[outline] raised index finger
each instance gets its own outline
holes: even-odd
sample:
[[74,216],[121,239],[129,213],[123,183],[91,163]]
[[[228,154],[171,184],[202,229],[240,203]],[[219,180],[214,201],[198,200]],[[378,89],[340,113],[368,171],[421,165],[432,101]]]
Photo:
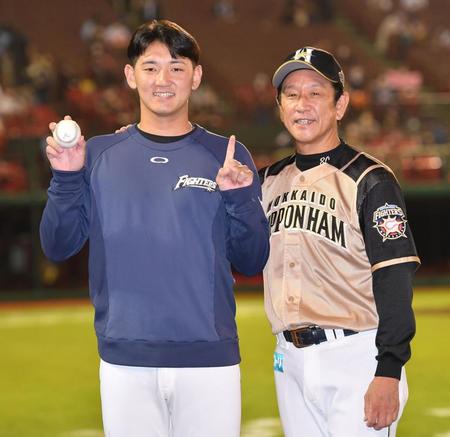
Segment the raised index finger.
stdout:
[[231,135],[228,144],[225,159],[225,163],[230,161],[234,159],[235,148],[235,144],[236,140],[235,135]]

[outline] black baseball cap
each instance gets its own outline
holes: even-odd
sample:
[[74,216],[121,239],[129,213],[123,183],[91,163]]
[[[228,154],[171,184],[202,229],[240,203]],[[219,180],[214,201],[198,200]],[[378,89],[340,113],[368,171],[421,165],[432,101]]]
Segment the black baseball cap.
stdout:
[[294,71],[304,69],[310,69],[315,71],[331,82],[340,85],[344,90],[344,74],[340,65],[332,54],[324,50],[313,47],[306,46],[301,48],[290,54],[275,72],[273,76],[272,83],[275,88],[279,88],[287,75]]

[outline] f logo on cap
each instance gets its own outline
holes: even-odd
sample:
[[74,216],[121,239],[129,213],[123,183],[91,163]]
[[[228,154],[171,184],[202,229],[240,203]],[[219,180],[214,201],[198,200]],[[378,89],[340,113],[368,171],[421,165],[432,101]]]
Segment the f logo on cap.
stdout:
[[311,63],[311,57],[313,49],[314,48],[307,47],[300,49],[297,50],[293,59],[298,60],[302,60],[308,63]]

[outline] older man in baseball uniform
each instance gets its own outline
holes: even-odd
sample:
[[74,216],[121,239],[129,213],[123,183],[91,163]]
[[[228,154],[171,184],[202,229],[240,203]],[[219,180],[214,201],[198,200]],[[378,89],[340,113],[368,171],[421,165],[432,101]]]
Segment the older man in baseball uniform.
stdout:
[[266,311],[277,339],[274,364],[278,404],[286,437],[335,437],[394,436],[397,423],[407,399],[407,383],[403,366],[410,357],[410,343],[416,329],[412,307],[412,276],[420,263],[408,222],[402,191],[392,171],[376,159],[347,145],[338,135],[338,124],[345,112],[350,98],[344,88],[344,73],[332,54],[314,47],[303,47],[290,55],[275,72],[273,79],[282,122],[295,140],[296,153],[260,171],[263,190],[263,206],[271,228],[271,253],[264,272]]

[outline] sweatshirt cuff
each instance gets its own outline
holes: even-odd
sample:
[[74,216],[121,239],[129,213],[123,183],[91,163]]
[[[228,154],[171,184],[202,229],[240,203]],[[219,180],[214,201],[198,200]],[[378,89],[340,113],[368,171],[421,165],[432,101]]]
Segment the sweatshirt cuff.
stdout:
[[51,185],[59,191],[71,191],[78,188],[83,184],[85,168],[84,167],[80,170],[76,171],[66,171],[51,169],[53,176],[51,183]]
[[252,208],[254,203],[257,202],[259,203],[259,199],[256,197],[254,188],[251,184],[250,186],[246,187],[221,191],[220,192],[224,201],[227,211],[231,213],[234,212],[243,212]]
[[401,374],[403,363],[397,359],[391,356],[386,356],[381,359],[379,359],[376,371],[375,376],[391,377],[400,380],[401,378]]

